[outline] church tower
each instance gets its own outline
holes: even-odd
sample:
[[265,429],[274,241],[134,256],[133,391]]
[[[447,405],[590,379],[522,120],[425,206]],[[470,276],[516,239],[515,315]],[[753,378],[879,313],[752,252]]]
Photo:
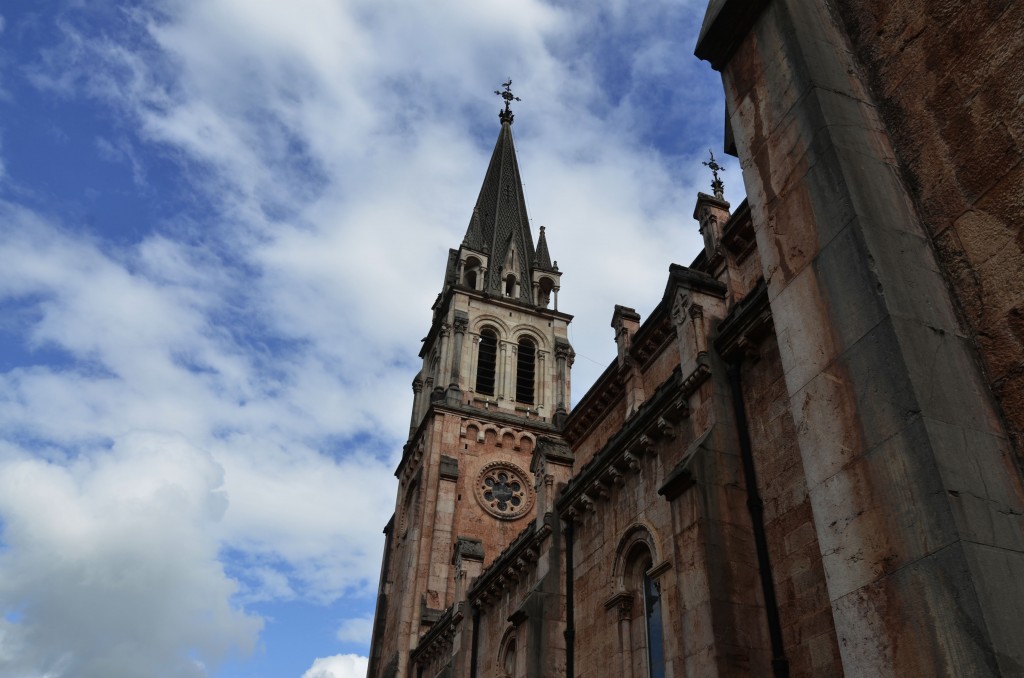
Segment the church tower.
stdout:
[[461,245],[449,252],[441,291],[434,304],[432,324],[421,348],[422,368],[413,381],[414,394],[409,438],[396,472],[399,483],[395,514],[385,529],[386,541],[370,654],[369,677],[410,676],[410,654],[420,639],[444,614],[452,614],[469,584],[536,516],[536,491],[530,462],[539,437],[559,434],[570,404],[570,369],[574,355],[566,335],[571,316],[557,310],[561,275],[549,252],[543,225],[535,242],[531,232],[511,130],[514,117],[510,107],[513,97],[510,80],[498,94],[504,98],[497,141]]

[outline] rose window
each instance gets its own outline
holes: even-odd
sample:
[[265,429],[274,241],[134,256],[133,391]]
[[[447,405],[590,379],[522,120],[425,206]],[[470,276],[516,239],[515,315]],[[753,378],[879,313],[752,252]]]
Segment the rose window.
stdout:
[[486,510],[497,517],[508,519],[519,517],[528,511],[533,501],[532,490],[523,472],[516,466],[503,462],[492,462],[484,467],[480,474],[477,486],[477,499]]

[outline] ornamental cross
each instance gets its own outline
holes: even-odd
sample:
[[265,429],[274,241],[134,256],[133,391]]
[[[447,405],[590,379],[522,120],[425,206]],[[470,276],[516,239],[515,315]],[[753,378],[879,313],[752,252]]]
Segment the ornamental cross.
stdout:
[[500,96],[504,99],[505,105],[504,111],[500,112],[499,116],[503,122],[507,120],[511,124],[513,117],[510,107],[511,101],[521,101],[521,99],[513,94],[511,90],[511,77],[507,82],[503,83],[504,90],[495,90],[495,94]]
[[713,173],[713,180],[711,184],[715,197],[719,199],[724,199],[724,184],[718,174],[719,170],[724,172],[724,167],[717,163],[713,155],[713,151],[709,149],[710,160],[701,162],[703,165],[709,167]]

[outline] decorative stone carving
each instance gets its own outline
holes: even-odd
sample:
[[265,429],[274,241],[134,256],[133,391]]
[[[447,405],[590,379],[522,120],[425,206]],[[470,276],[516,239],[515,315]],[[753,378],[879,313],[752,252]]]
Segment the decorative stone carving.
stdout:
[[534,503],[534,492],[525,472],[513,463],[497,461],[486,464],[478,475],[475,494],[477,500],[486,511],[495,517],[506,520],[515,519],[527,513]]

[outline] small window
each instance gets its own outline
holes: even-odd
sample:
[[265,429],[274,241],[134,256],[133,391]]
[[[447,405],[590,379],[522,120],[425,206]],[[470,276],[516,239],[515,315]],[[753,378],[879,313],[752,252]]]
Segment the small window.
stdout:
[[539,297],[537,301],[538,305],[544,308],[547,308],[550,302],[551,295],[554,285],[553,281],[549,277],[544,277],[539,280],[538,295]]
[[505,296],[513,297],[515,293],[516,281],[516,277],[510,273],[505,280]]
[[517,377],[516,400],[521,403],[528,404],[534,404],[536,348],[534,343],[530,339],[522,338],[518,344]]
[[493,396],[495,391],[495,378],[497,347],[497,337],[494,331],[490,329],[484,329],[480,334],[476,384],[476,393]]
[[497,665],[495,674],[496,678],[516,678],[517,674],[517,652],[516,629],[511,627],[506,633],[499,650]]
[[465,263],[463,271],[463,284],[471,289],[478,290],[478,283],[481,271],[481,261],[475,257],[469,257]]
[[645,571],[643,579],[644,609],[649,671],[651,678],[664,678],[665,672],[664,649],[660,592],[659,584]]
[[506,648],[502,664],[502,668],[507,676],[515,676],[516,660],[516,645],[515,640],[511,640]]

